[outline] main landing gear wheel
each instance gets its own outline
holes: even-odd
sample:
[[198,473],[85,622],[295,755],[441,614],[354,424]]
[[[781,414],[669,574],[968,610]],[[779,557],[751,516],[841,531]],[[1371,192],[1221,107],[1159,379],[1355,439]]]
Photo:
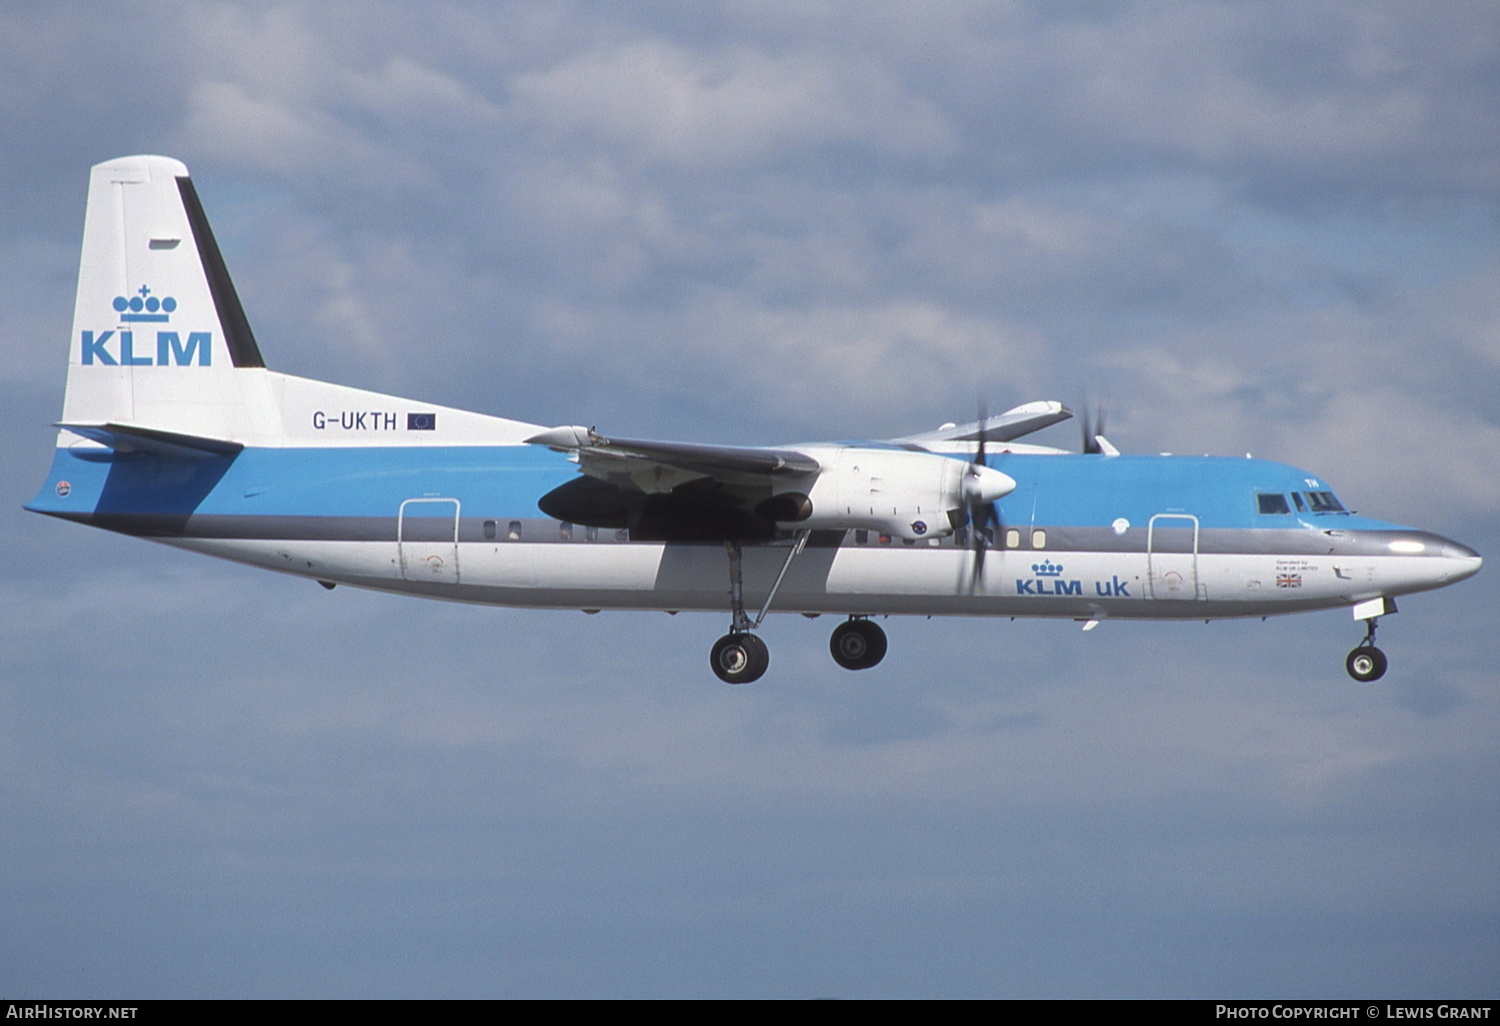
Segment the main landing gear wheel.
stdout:
[[748,633],[731,633],[720,638],[712,648],[710,660],[713,671],[723,681],[730,684],[743,684],[755,681],[763,675],[769,664],[769,654],[767,646],[758,636]]
[[885,632],[876,624],[866,619],[852,619],[840,625],[833,631],[830,642],[830,650],[834,659],[841,667],[851,670],[858,670],[875,667],[887,653],[888,644]]
[[1380,649],[1372,645],[1362,644],[1351,651],[1346,658],[1346,668],[1349,675],[1358,682],[1372,682],[1381,678],[1386,672],[1388,665],[1387,657]]

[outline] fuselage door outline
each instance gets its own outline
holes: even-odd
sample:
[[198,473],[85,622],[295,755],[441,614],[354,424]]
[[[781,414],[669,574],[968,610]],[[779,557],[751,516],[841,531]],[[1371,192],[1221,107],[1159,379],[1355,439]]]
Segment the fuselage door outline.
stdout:
[[[1154,600],[1194,600],[1207,598],[1199,586],[1198,571],[1199,533],[1200,525],[1197,517],[1189,514],[1163,513],[1151,516],[1148,526],[1147,552],[1148,560],[1148,578],[1151,596]],[[1191,527],[1191,548],[1186,548],[1178,540],[1187,527]],[[1167,533],[1158,536],[1158,527]]]
[[398,551],[402,575],[406,580],[454,584],[459,583],[458,542],[460,502],[452,498],[413,498],[402,501],[398,516]]

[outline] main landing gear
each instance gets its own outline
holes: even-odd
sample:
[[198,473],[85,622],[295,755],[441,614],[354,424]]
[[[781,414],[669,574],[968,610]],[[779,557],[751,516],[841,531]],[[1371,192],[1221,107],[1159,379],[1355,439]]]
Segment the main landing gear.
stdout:
[[[720,679],[731,684],[749,683],[761,678],[769,664],[769,650],[760,637],[750,632],[748,627],[743,630],[733,630],[715,643],[710,654],[711,667]],[[858,670],[872,668],[882,661],[888,649],[887,636],[881,627],[867,619],[853,617],[833,630],[829,648],[836,663],[845,669]]]
[[840,625],[833,631],[830,641],[830,651],[838,665],[848,670],[860,670],[874,667],[884,658],[888,647],[887,638],[884,631],[876,624],[861,617],[851,617],[848,621]]
[[[731,630],[712,646],[709,664],[716,676],[728,684],[747,684],[759,679],[769,666],[768,646],[752,632],[762,622],[789,567],[806,545],[810,531],[799,532],[757,616],[751,621],[744,608],[741,545],[736,541],[726,542],[730,575]],[[830,642],[830,649],[834,659],[843,668],[853,670],[871,668],[882,660],[889,648],[885,632],[876,624],[860,616],[853,616],[834,630]]]
[[763,675],[769,664],[769,651],[764,642],[756,635],[747,631],[733,631],[718,640],[711,650],[710,661],[715,674],[728,684],[741,684],[753,682]]
[[742,548],[738,541],[726,542],[730,574],[730,597],[732,620],[730,633],[720,638],[711,649],[710,662],[714,673],[726,683],[735,684],[751,683],[763,675],[769,664],[769,652],[765,642],[750,632],[761,624],[791,564],[805,547],[811,531],[805,530],[799,532],[756,618],[751,622],[744,608],[742,571]]
[[1357,647],[1350,651],[1346,659],[1346,670],[1354,680],[1362,682],[1372,682],[1381,678],[1387,670],[1388,660],[1385,654],[1374,644],[1376,630],[1377,618],[1372,617],[1367,620],[1367,629],[1366,636]]

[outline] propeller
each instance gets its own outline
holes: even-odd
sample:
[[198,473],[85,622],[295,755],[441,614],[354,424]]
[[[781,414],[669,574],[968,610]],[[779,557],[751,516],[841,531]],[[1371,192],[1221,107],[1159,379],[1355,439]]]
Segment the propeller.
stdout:
[[1001,523],[996,501],[1014,487],[1014,482],[1007,477],[989,469],[987,465],[987,412],[982,402],[979,407],[979,429],[975,456],[964,477],[964,494],[970,529],[970,542],[973,552],[969,584],[970,593],[977,592],[982,578],[983,566],[990,539],[989,528],[993,525],[998,532]]
[[1110,454],[1112,447],[1106,448],[1108,443],[1101,440],[1105,433],[1105,410],[1102,403],[1096,401],[1091,404],[1086,402],[1080,417],[1080,425],[1082,437],[1081,452],[1085,454]]

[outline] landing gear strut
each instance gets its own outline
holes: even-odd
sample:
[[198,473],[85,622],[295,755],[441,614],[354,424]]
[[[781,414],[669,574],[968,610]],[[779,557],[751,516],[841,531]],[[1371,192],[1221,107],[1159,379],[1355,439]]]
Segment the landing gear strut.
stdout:
[[852,617],[835,629],[830,640],[830,651],[838,665],[848,670],[859,670],[873,667],[881,661],[886,653],[888,644],[885,632],[876,624],[861,617]]
[[762,622],[791,564],[805,547],[811,532],[804,530],[799,532],[756,618],[752,622],[744,608],[741,543],[737,541],[726,542],[730,574],[730,600],[732,620],[730,633],[720,638],[711,649],[710,662],[714,673],[726,683],[735,684],[751,683],[763,675],[769,664],[769,651],[764,642],[751,632]]
[[1350,651],[1346,659],[1346,670],[1353,679],[1362,682],[1372,682],[1381,678],[1387,670],[1388,662],[1386,655],[1374,644],[1377,621],[1377,617],[1370,617],[1367,621],[1367,631],[1365,637],[1357,647]]

